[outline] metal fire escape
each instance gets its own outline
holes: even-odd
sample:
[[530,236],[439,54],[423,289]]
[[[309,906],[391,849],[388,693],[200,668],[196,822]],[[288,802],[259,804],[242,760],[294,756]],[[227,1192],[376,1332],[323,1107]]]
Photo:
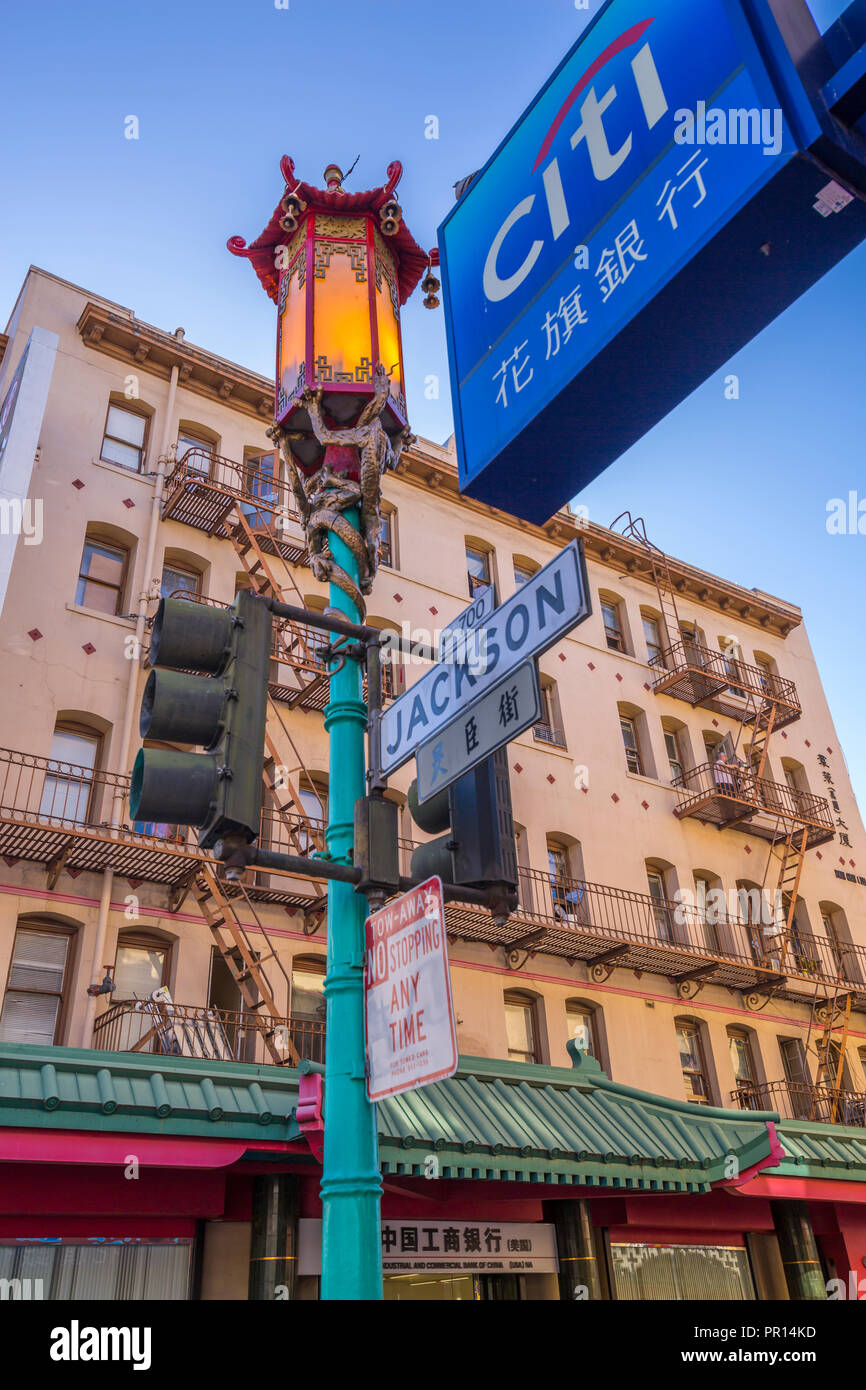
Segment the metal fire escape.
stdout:
[[[765,777],[771,735],[800,717],[801,710],[794,685],[763,668],[749,666],[737,656],[709,650],[699,642],[697,626],[680,622],[676,589],[667,556],[648,539],[644,520],[625,512],[612,525],[625,521],[621,533],[641,545],[647,554],[649,576],[655,584],[664,631],[663,651],[653,659],[659,673],[653,685],[654,693],[665,693],[694,707],[704,707],[736,721],[737,729],[720,740],[713,763],[683,773],[678,789],[681,799],[676,815],[691,815],[707,823],[740,829],[770,842],[761,885],[762,905],[772,890],[773,918],[770,924],[752,924],[755,963],[776,970],[784,983],[786,963],[797,937],[796,908],[805,852],[833,838],[832,819],[822,799],[770,781]],[[778,987],[762,982],[749,997],[754,1007],[763,1007]]]

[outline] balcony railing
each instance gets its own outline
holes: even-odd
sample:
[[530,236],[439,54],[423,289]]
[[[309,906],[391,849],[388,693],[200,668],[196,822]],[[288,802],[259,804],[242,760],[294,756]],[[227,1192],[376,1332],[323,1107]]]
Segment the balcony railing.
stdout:
[[748,822],[748,831],[760,835],[762,822],[753,823],[753,817],[780,818],[811,829],[810,845],[832,838],[834,833],[833,819],[828,802],[822,797],[759,777],[748,763],[733,763],[720,759],[713,763],[707,762],[682,773],[676,784],[680,799],[677,815],[692,815],[719,825]]
[[732,1102],[740,1109],[777,1111],[785,1120],[808,1120],[859,1127],[866,1127],[866,1093],[817,1085],[809,1082],[795,1083],[786,1080],[764,1084],[744,1085],[731,1093]]
[[691,704],[704,703],[725,691],[739,698],[753,697],[758,701],[772,701],[777,707],[776,727],[800,717],[801,709],[795,683],[763,668],[710,649],[694,641],[680,640],[653,658],[650,663],[658,672],[652,688],[657,692],[664,691]]
[[[756,981],[756,971],[830,984],[838,981],[866,994],[866,947],[804,933],[796,926],[783,954],[784,937],[772,920],[763,924],[735,919],[713,922],[694,905],[658,899],[654,896],[521,867],[519,871],[519,909],[505,929],[494,928],[486,911],[461,906],[459,934],[470,939],[496,941],[506,946],[536,926],[543,929],[553,953],[586,960],[620,946],[629,947],[636,968],[674,974],[686,955],[694,956],[696,967],[713,961],[730,968],[728,983]],[[126,815],[129,779],[119,774],[92,770],[58,760],[0,749],[0,855],[56,865],[67,852],[69,866],[97,871],[110,864],[120,873],[158,883],[181,883],[204,855],[198,848],[195,831],[183,826],[142,822],[110,826],[112,801],[119,793]],[[281,813],[267,805],[262,812],[260,844],[280,853],[312,855],[325,849],[325,816],[290,810]],[[301,880],[254,869],[249,871],[249,885],[275,899],[278,888],[302,897],[311,895]],[[415,843],[401,840],[402,869],[408,873],[408,859]]]
[[542,723],[532,726],[533,738],[537,741],[543,742],[564,749],[566,746],[565,736],[563,732],[548,725]]
[[104,1050],[180,1056],[229,1061],[246,1061],[260,1064],[273,1060],[264,1042],[264,1033],[282,1025],[285,1037],[289,1036],[289,1019],[276,1020],[251,1012],[241,1012],[206,1006],[194,1006],[148,999],[116,1002],[94,1021],[93,1048]]

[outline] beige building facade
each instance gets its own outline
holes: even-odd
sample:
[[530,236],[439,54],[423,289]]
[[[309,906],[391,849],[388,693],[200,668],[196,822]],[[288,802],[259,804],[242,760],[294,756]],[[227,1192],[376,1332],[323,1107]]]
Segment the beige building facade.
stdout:
[[[635,532],[612,531],[566,510],[538,528],[458,496],[454,453],[421,439],[385,481],[385,558],[368,602],[368,622],[428,641],[488,583],[501,603],[572,539],[584,545],[593,614],[540,658],[545,716],[508,748],[520,872],[520,911],[501,929],[478,909],[449,907],[451,969],[461,1056],[567,1069],[569,1038],[591,1053],[614,1083],[678,1102],[779,1113],[789,1119],[862,1125],[866,1085],[866,835],[801,614],[793,604],[661,556]],[[197,1028],[204,1010],[223,1009],[236,1059],[267,1064],[261,1033],[237,1020],[244,1004],[195,901],[195,840],[180,827],[132,825],[127,799],[150,626],[161,593],[229,605],[238,589],[270,576],[288,601],[322,609],[328,596],[304,563],[302,534],[268,436],[273,392],[266,379],[137,319],[133,312],[33,267],[1,341],[0,402],[34,328],[59,338],[27,494],[41,514],[41,533],[7,537],[13,552],[0,620],[3,684],[0,768],[0,1043],[130,1052],[146,1031],[135,1003],[161,987]],[[286,851],[320,843],[327,809],[328,751],[322,713],[328,689],[311,633],[291,633],[272,663],[264,843]],[[321,883],[252,874],[236,911],[251,939],[276,951],[268,971],[281,1017],[299,1054],[321,1062],[325,1050],[321,989],[327,929]],[[400,803],[403,844],[423,838],[405,809],[411,766],[393,776],[389,796]],[[403,657],[388,670],[392,694],[410,687],[427,666]],[[209,1249],[236,1249],[237,1240],[211,1234]],[[114,993],[87,995],[109,972]]]

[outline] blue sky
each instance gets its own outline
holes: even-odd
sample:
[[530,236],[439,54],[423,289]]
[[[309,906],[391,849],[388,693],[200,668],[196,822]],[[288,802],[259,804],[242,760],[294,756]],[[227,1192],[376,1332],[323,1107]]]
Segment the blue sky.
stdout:
[[[133,308],[139,317],[170,330],[182,324],[189,340],[267,374],[273,367],[274,312],[247,265],[224,250],[228,235],[258,235],[281,194],[279,156],[290,153],[300,174],[314,183],[331,160],[346,168],[359,156],[350,188],[381,185],[388,162],[399,157],[406,169],[398,196],[418,242],[431,247],[458,178],[481,166],[592,16],[567,0],[442,0],[434,7],[411,1],[293,0],[282,10],[271,0],[150,0],[146,8],[101,0],[47,1],[8,10],[4,20],[3,99],[8,122],[0,153],[0,318],[4,320],[30,262]],[[863,388],[866,248],[861,246],[583,493],[593,519],[606,525],[625,508],[645,517],[651,536],[663,549],[749,587],[755,586],[801,604],[861,805],[866,794],[866,734],[861,713],[866,666],[860,625],[866,537],[826,534],[827,500],[865,489],[866,392]],[[404,313],[409,412],[415,432],[442,441],[451,433],[443,314],[424,311],[418,294]],[[823,28],[843,10],[841,0],[813,0],[813,12]],[[740,376],[740,400],[724,399],[724,374]],[[440,400],[425,400],[424,381],[432,373],[442,380]],[[124,139],[124,119],[138,116],[140,139]],[[429,115],[439,118],[439,140],[424,138]]]

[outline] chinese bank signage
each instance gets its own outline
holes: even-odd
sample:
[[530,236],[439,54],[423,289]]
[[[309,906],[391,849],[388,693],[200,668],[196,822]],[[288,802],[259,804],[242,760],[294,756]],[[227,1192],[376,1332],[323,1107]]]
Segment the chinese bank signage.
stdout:
[[[382,1221],[381,1230],[383,1271],[385,1275],[430,1270],[496,1274],[513,1273],[558,1273],[554,1226],[546,1224],[501,1223],[482,1221],[420,1222],[398,1219]],[[299,1275],[318,1275],[321,1271],[321,1221],[302,1218],[299,1222]]]
[[[653,371],[677,367],[668,333],[692,333],[692,368],[700,381],[715,364],[704,352],[707,302],[739,324],[734,337],[748,340],[752,319],[735,300],[744,291],[737,240],[728,245],[727,277],[711,285],[700,275],[627,345],[600,364],[590,397],[569,389],[736,215],[797,156],[799,146],[788,116],[804,114],[797,127],[801,140],[820,133],[817,122],[777,96],[745,13],[761,0],[610,0],[439,229],[462,490],[537,522],[546,519],[610,460],[611,450],[637,437],[673,405],[680,382],[658,389]],[[815,195],[807,193],[816,236],[830,237],[814,207]],[[791,282],[786,303],[802,291]]]

